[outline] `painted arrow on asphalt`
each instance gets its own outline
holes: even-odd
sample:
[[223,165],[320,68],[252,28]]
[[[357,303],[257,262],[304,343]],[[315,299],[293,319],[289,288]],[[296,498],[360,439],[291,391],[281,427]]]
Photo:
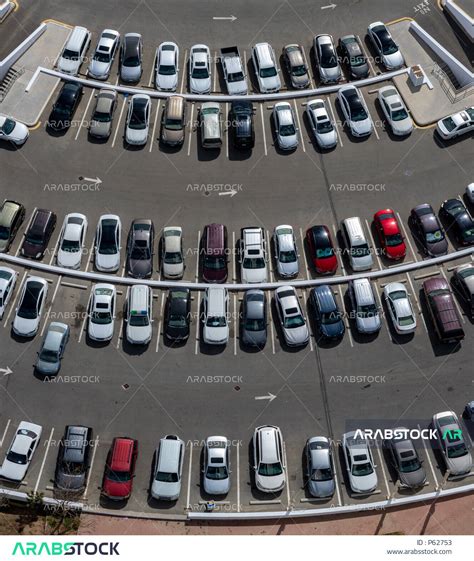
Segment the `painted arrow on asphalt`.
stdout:
[[264,396],[255,396],[254,400],[269,400],[271,403],[276,397],[276,395],[272,394],[269,391],[268,395]]
[[102,182],[102,181],[99,177],[93,178],[85,177],[84,176],[83,181],[88,182],[95,184],[101,184]]
[[237,190],[233,189],[232,190],[223,192],[219,192],[219,196],[226,196],[228,195],[232,197],[236,195],[237,194]]
[[324,6],[321,7],[322,10],[329,9],[334,9],[338,6],[336,4],[332,3],[332,4]]
[[233,15],[229,16],[221,16],[213,17],[213,20],[229,20],[233,22],[238,18]]
[[4,376],[8,375],[12,373],[12,370],[8,367],[6,368],[0,368],[0,373],[4,374],[2,375]]

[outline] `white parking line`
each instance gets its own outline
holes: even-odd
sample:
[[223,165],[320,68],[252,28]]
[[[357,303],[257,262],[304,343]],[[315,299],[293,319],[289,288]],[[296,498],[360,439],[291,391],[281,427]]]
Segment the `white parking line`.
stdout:
[[[423,449],[425,450],[425,454],[427,458],[432,473],[433,479],[435,485],[435,489],[438,489],[439,485],[435,470],[430,456],[430,450],[427,446]],[[418,428],[421,432],[421,428],[419,424],[418,423]]]
[[[229,127],[227,124],[224,129],[224,137],[223,142],[224,140],[225,148],[226,158],[229,159],[229,140],[228,142]],[[228,104],[226,101],[225,106],[225,117],[224,122],[228,124]]]
[[214,51],[214,56],[212,65],[213,69],[213,92],[216,92],[216,88],[217,70],[217,51]]
[[389,338],[392,342],[395,342],[391,334],[390,329],[388,323],[388,317],[383,317],[384,315],[384,310],[381,297],[380,294],[380,289],[376,282],[374,280],[374,291],[379,304],[380,314],[380,319],[381,323],[383,323],[387,331]]
[[237,332],[238,328],[237,323],[237,315],[238,317],[237,307],[238,303],[237,299],[237,295],[234,291],[233,298],[234,316],[233,320],[234,328],[234,355],[238,354],[237,353]]
[[0,441],[0,448],[2,447],[7,433],[9,427],[11,422],[11,419],[8,419],[6,426],[3,433],[2,437]]
[[88,318],[88,314],[92,296],[92,290],[91,292],[88,301],[86,309],[84,314],[84,318],[81,325],[81,329],[79,334],[78,343],[81,343],[82,338]]
[[354,345],[350,327],[350,323],[345,312],[344,301],[342,289],[342,285],[335,285],[337,286],[337,290],[340,300],[340,309],[344,312],[343,314],[344,322],[346,329],[346,331],[349,337],[350,344],[353,349]]
[[124,322],[123,317],[122,320],[120,322],[120,327],[118,336],[116,344],[116,349],[119,349],[121,340],[122,340],[123,334],[123,326]]
[[274,327],[272,319],[271,308],[271,295],[269,294],[267,302],[268,307],[268,311],[267,313],[268,317],[268,321],[270,325],[271,340],[272,346],[272,354],[275,354],[275,338]]
[[80,133],[83,127],[84,121],[88,111],[90,104],[95,93],[95,89],[93,87],[91,90],[91,94],[89,98],[83,115],[79,126],[75,136],[74,140],[77,140]]
[[53,305],[59,288],[61,283],[62,276],[60,275],[57,280],[56,286],[54,291],[50,305],[45,315],[45,317],[42,328],[39,336],[43,336],[45,329],[47,325],[48,321],[51,311]]
[[[341,492],[339,486],[339,479],[337,471],[337,466],[339,466],[339,462],[335,462],[334,479],[335,477],[335,485],[337,496],[338,506],[342,506],[341,496]],[[338,451],[337,444],[335,444],[333,440],[331,443],[333,450],[333,456],[335,459],[338,455]],[[342,480],[342,475],[341,478]]]
[[191,145],[192,137],[194,129],[193,119],[194,107],[194,103],[192,103],[191,108],[191,115],[189,123],[188,144],[187,155],[190,156]]
[[[453,299],[458,312],[461,319],[464,324],[466,323],[464,316],[463,311],[458,302],[457,298],[453,296]],[[446,281],[448,285],[450,284],[445,272],[444,273],[443,264],[441,264],[440,271],[442,275]]]
[[163,316],[164,302],[165,293],[163,290],[162,294],[160,306],[159,318],[158,327],[157,340],[156,345],[155,352],[158,352],[161,335],[161,332],[163,320]]
[[198,353],[199,347],[199,338],[200,318],[200,311],[201,295],[201,291],[198,291],[197,308],[196,332],[195,337],[195,355],[199,354]]
[[372,116],[371,114],[370,117],[372,121],[373,125],[373,129],[377,140],[380,140],[380,137],[378,133],[377,128],[376,122],[373,121]]
[[156,52],[155,54],[152,66],[150,73],[148,84],[148,87],[152,87],[153,84],[152,84],[154,80],[153,81],[155,71],[156,63]]
[[265,230],[266,243],[267,249],[267,254],[268,266],[270,277],[270,282],[274,282],[273,262],[271,249],[270,242],[270,235],[268,230]]
[[[344,262],[342,257],[342,253],[340,252],[336,252],[336,254],[340,263],[341,269],[344,276],[346,275],[346,271],[344,266]],[[333,224],[332,223],[332,227],[334,235],[335,241],[337,241],[337,230],[335,225]]]
[[413,247],[410,237],[408,235],[407,231],[399,213],[400,212],[396,212],[397,217],[400,225],[403,231],[403,234],[407,242],[411,252],[414,260],[418,262],[418,259]]
[[410,275],[406,272],[406,276],[411,289],[411,294],[415,300],[419,312],[419,316],[421,317],[424,327],[425,330],[428,334],[428,330],[424,316],[416,293],[415,288],[411,279]]
[[55,245],[54,245],[52,254],[50,259],[49,264],[50,265],[52,264],[55,256],[58,249],[61,236],[62,232],[62,227],[58,235]]
[[52,438],[55,428],[54,430],[54,426],[51,430],[51,432],[48,440],[46,449],[40,469],[36,483],[34,489],[34,493],[36,493],[38,489],[40,481],[45,464],[48,453]]
[[17,291],[13,300],[11,301],[9,310],[4,323],[3,327],[6,327],[8,323],[11,314],[14,309],[16,309],[16,303],[20,294],[25,278],[27,274],[27,271],[24,271],[24,273],[20,283],[16,282]]
[[357,38],[362,50],[362,51],[366,58],[370,69],[373,75],[374,75],[375,77],[376,73],[370,59],[371,57],[367,54],[363,43],[359,35],[357,35]]
[[302,294],[304,305],[304,315],[306,318],[306,320],[310,336],[309,341],[310,346],[310,350],[313,351],[313,341],[312,343],[313,338],[315,338],[313,333],[312,332],[311,328],[311,324],[307,316],[307,301],[306,292],[303,288],[302,293]]
[[[30,227],[35,213],[37,209],[37,207],[35,207],[31,215],[27,225],[25,229],[25,233],[28,232],[29,228]],[[18,255],[23,244],[23,236],[21,236],[19,242],[19,244],[14,254],[15,257],[18,256]]]
[[365,221],[372,246],[374,253],[376,257],[379,269],[381,270],[383,269],[382,265],[377,249],[378,249],[375,243],[369,223],[367,219],[365,219]]
[[294,107],[294,109],[298,125],[298,131],[301,142],[301,145],[304,152],[306,152],[306,149],[303,135],[301,127],[301,124],[299,116],[298,109],[296,102],[296,99],[293,99]]
[[236,279],[236,263],[235,246],[236,242],[235,237],[235,231],[233,231],[232,234],[232,249],[231,253],[232,259],[232,279],[235,283]]
[[197,252],[196,266],[195,273],[195,282],[197,283],[199,280],[199,273],[200,253],[200,252],[201,232],[202,231],[198,230],[197,245],[196,244]]
[[308,74],[310,79],[310,85],[311,89],[314,89],[314,83],[312,75],[312,70],[308,62],[303,44],[301,47],[305,63],[308,70]]
[[305,257],[304,244],[304,238],[302,228],[300,227],[299,229],[301,242],[302,248],[302,256],[304,265],[306,272],[306,279],[309,280],[311,279],[310,272],[307,261]]
[[288,466],[286,450],[286,444],[287,443],[283,442],[283,450],[284,458],[286,469],[286,483],[287,503],[287,507],[290,508],[291,504],[291,499],[289,481],[288,470]]
[[149,149],[150,154],[152,150],[156,139],[155,134],[157,124],[158,116],[160,112],[161,108],[161,100],[158,99],[155,114],[153,126],[152,133],[151,141]]
[[268,154],[266,138],[265,126],[263,110],[263,103],[260,103],[261,120],[262,126],[263,137],[264,145],[264,151],[266,157]]
[[329,107],[331,115],[332,120],[335,127],[339,143],[340,143],[341,147],[343,147],[342,136],[342,134],[340,133],[338,124],[336,120],[335,113],[332,106],[331,101],[329,95],[327,98],[327,103]]
[[187,72],[187,48],[184,53],[184,57],[183,61],[182,72],[181,80],[180,91],[181,95],[183,93],[185,76]]
[[86,499],[88,490],[94,462],[97,450],[98,449],[99,435],[97,435],[94,442],[94,448],[93,450],[90,464],[85,488],[83,497]]
[[191,442],[190,446],[190,450],[189,455],[190,455],[189,462],[188,476],[187,487],[187,491],[186,506],[189,510],[191,508],[190,501],[191,479],[192,467],[193,445]]
[[119,129],[121,128],[121,122],[124,110],[127,103],[127,98],[123,96],[123,101],[121,107],[117,124],[114,134],[111,146],[113,148],[115,145]]
[[93,263],[94,259],[94,254],[95,236],[94,239],[93,239],[89,250],[87,256],[87,260],[86,265],[85,272],[88,272],[89,266]]
[[390,487],[389,489],[388,479],[385,470],[384,463],[381,452],[379,446],[376,446],[380,462],[380,466],[382,471],[383,476],[387,492],[387,498],[390,497]]

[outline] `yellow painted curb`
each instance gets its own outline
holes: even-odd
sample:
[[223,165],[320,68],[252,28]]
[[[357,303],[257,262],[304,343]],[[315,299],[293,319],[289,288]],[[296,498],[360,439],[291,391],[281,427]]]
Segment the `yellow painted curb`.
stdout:
[[404,21],[415,21],[414,18],[408,17],[402,17],[395,20],[389,22],[384,25],[388,25],[387,26],[391,25]]
[[13,12],[14,12],[18,11],[19,7],[19,5],[17,1],[18,0],[11,0],[15,7],[14,8]]
[[417,123],[415,122],[413,122],[415,128],[420,129],[429,129],[435,127],[436,127],[437,123],[433,123],[428,125],[423,126],[415,124]]
[[442,0],[437,0],[437,4],[438,8],[442,11],[444,11],[444,8],[441,3]]
[[29,131],[34,131],[41,127],[41,121],[38,121],[34,126],[30,127],[28,127]]
[[46,19],[45,21],[44,19],[42,23],[48,24],[46,23],[52,23],[65,27],[69,29],[73,29],[73,26],[69,24],[53,19]]

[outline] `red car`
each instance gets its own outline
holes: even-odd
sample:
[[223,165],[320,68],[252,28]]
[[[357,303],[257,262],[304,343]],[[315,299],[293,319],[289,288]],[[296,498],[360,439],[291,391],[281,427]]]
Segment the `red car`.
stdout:
[[102,495],[113,500],[124,500],[129,498],[132,492],[133,482],[138,451],[138,441],[127,437],[116,437],[113,441],[107,457],[102,487]]
[[403,259],[406,254],[406,245],[403,239],[395,213],[392,209],[386,209],[380,210],[374,215],[374,222],[380,245],[386,257],[395,260]]
[[312,262],[317,273],[322,274],[334,274],[338,268],[338,263],[334,247],[328,228],[324,225],[317,225],[308,229],[306,233],[306,238]]

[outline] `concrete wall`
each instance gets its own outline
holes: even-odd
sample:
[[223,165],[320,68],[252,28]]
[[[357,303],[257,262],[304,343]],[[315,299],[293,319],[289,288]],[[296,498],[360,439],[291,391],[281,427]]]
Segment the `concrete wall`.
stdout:
[[474,18],[463,9],[453,0],[445,0],[443,4],[443,8],[453,17],[458,24],[464,31],[470,40],[474,43]]
[[15,63],[35,42],[45,31],[47,26],[43,22],[39,27],[8,55],[0,62],[0,82],[4,79],[9,70]]

